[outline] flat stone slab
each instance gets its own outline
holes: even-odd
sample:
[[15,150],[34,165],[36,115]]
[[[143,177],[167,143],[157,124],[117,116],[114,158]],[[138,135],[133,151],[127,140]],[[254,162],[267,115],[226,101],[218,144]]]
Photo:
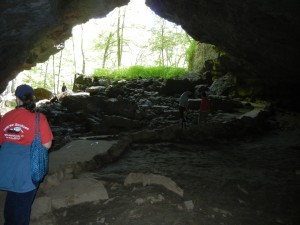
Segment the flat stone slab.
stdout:
[[153,174],[133,173],[130,173],[126,178],[124,182],[125,187],[126,186],[136,183],[142,183],[143,185],[144,186],[153,184],[160,185],[173,192],[177,194],[182,197],[183,197],[184,191],[171,179],[167,177],[161,175]]
[[35,220],[40,218],[40,217],[50,213],[54,209],[58,209],[67,207],[83,203],[94,202],[101,200],[108,200],[108,195],[107,191],[102,182],[92,178],[78,178],[80,179],[75,179],[63,181],[60,185],[53,187],[45,192],[44,196],[36,198],[33,204],[32,208],[32,212],[31,219]]
[[[57,151],[50,152],[49,157],[49,172],[45,180],[41,185],[43,194],[35,199],[32,208],[32,213],[31,218],[33,223],[46,215],[51,215],[52,210],[71,206],[88,202],[94,202],[108,199],[108,194],[103,184],[99,181],[91,177],[85,177],[72,180],[73,176],[61,176],[62,173],[72,174],[74,169],[79,168],[70,166],[71,165],[78,165],[91,162],[96,155],[105,155],[107,152],[117,141],[98,140],[76,140],[67,144]],[[46,221],[45,224],[52,224]]]
[[67,180],[61,183],[60,185],[46,191],[46,195],[51,199],[51,205],[53,209],[57,209],[66,207],[83,203],[89,202],[93,202],[101,200],[108,200],[108,194],[102,182],[95,179],[87,178],[82,178],[78,179]]
[[49,174],[52,174],[56,172],[67,165],[86,162],[90,161],[97,155],[104,155],[113,144],[117,143],[117,141],[95,140],[77,140],[69,143],[64,146],[58,151],[50,152],[49,157]]
[[253,103],[250,105],[254,106],[254,109],[248,112],[243,114],[244,115],[239,116],[238,119],[242,119],[243,117],[256,118],[261,112],[266,111],[266,107],[268,106],[261,104],[257,104]]

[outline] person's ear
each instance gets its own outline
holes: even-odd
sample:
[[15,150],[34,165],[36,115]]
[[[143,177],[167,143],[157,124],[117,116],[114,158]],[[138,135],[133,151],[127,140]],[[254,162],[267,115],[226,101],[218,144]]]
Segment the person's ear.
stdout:
[[23,104],[23,102],[20,98],[16,96],[16,100],[17,106],[19,106]]

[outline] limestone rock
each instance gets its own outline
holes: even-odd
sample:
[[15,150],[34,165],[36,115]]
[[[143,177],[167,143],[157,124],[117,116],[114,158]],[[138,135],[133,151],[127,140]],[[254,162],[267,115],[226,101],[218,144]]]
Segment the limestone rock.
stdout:
[[126,178],[124,182],[124,184],[125,186],[130,185],[136,183],[142,183],[144,186],[153,184],[160,185],[173,192],[177,194],[182,197],[184,192],[181,188],[177,186],[177,185],[174,181],[167,177],[159,175],[153,174],[134,173],[130,173]]
[[102,182],[98,181],[94,179],[86,178],[82,178],[78,179],[67,180],[63,182],[58,186],[52,188],[46,191],[46,195],[51,198],[51,204],[53,209],[57,209],[62,208],[87,202],[95,202],[101,200],[108,200],[108,194]]
[[49,100],[53,97],[53,93],[47,89],[43,88],[38,88],[34,89],[34,94],[36,98],[36,101],[42,100],[46,99]]
[[43,197],[38,197],[35,199],[33,204],[32,207],[31,219],[37,219],[42,216],[51,212],[52,210],[51,202],[51,198],[46,196],[41,196]]

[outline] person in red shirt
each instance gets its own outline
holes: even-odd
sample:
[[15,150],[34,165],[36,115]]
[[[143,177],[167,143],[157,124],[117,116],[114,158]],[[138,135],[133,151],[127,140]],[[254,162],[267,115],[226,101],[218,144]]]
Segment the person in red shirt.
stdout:
[[[36,108],[33,89],[28,85],[24,84],[19,86],[18,86],[15,92],[17,105],[16,109],[9,111],[1,118],[0,125],[0,190],[3,190],[7,192],[4,211],[5,224],[16,225],[29,225],[31,210],[31,206],[35,197],[38,186],[32,182],[31,176],[30,159],[30,147],[34,137],[34,132],[36,113]],[[52,146],[53,135],[45,115],[40,112],[40,132],[42,144],[48,149]]]
[[210,111],[210,104],[209,100],[205,91],[204,90],[201,94],[202,99],[201,99],[199,111],[198,124],[201,123],[203,123],[207,122],[207,118]]

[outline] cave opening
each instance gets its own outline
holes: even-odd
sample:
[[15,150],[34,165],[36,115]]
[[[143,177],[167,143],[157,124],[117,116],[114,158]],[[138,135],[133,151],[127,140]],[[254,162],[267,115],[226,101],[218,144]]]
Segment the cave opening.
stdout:
[[[45,88],[51,91],[55,94],[59,93],[63,82],[67,87],[71,91],[74,85],[75,74],[80,74],[92,76],[96,68],[120,68],[138,65],[147,67],[153,65],[159,66],[161,65],[188,68],[194,72],[199,72],[203,70],[206,60],[210,60],[218,58],[220,53],[215,46],[197,42],[190,37],[181,27],[162,18],[154,13],[150,8],[146,6],[144,0],[131,0],[128,5],[116,8],[106,15],[106,17],[97,19],[91,19],[86,23],[77,25],[73,27],[71,37],[64,42],[54,45],[58,52],[49,56],[44,62],[38,63],[29,70],[25,70],[19,73],[16,78],[9,82],[5,91],[1,94],[4,99],[8,94],[10,99],[16,86],[22,83],[27,83],[36,88],[40,87]],[[189,62],[185,57],[187,50],[190,46],[192,41],[199,47],[196,60]],[[124,46],[122,48],[122,61],[119,66],[118,57],[118,43],[119,36],[116,36],[117,30],[126,30],[121,38]],[[159,48],[160,48],[168,55],[163,63],[160,55]],[[163,38],[166,46],[164,50],[158,41]],[[103,52],[110,48],[109,53]],[[158,34],[164,32],[165,36]]]
[[[172,34],[177,34],[182,36],[187,35],[181,27],[167,21],[154,14],[149,7],[145,5],[144,1],[130,1],[127,6],[120,7],[113,10],[104,18],[96,19],[91,19],[87,22],[73,27],[71,37],[63,43],[54,45],[58,52],[50,56],[45,62],[37,64],[29,70],[25,70],[18,74],[15,83],[29,82],[33,85],[46,86],[53,91],[53,76],[57,76],[62,75],[61,80],[66,82],[70,89],[73,84],[74,74],[78,73],[91,76],[96,68],[113,68],[128,67],[134,65],[148,66],[156,64],[152,58],[157,57],[157,51],[152,49],[160,47],[157,45],[152,47],[150,41],[154,44],[158,41],[153,38],[160,38],[154,36],[159,30],[158,26],[164,26],[165,32],[170,32],[165,41],[170,41]],[[169,52],[173,45],[173,49],[172,55],[178,54],[169,60],[179,61],[187,47],[187,43],[183,43],[176,48],[174,42],[168,43],[169,47],[165,50]],[[117,47],[119,39],[121,39],[122,62],[118,62],[118,51]],[[186,62],[177,62],[177,66],[187,67]],[[118,36],[116,35],[117,31],[122,29],[123,33]],[[119,20],[123,20],[121,24],[117,24]],[[110,51],[105,54],[104,51]],[[173,65],[174,63],[166,62]]]

